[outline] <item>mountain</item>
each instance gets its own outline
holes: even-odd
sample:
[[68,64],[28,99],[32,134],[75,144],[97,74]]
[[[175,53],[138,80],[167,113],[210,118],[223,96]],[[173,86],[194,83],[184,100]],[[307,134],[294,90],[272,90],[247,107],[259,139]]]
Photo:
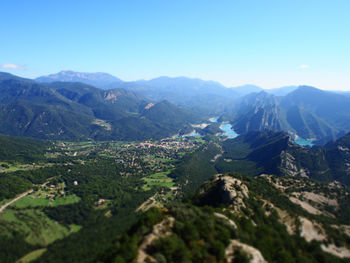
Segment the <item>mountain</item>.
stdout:
[[104,87],[105,89],[118,88],[122,88],[136,92],[143,95],[146,98],[153,102],[158,102],[164,100],[170,101],[170,102],[202,115],[209,116],[224,111],[225,108],[233,103],[240,95],[232,89],[228,88],[217,82],[185,77],[164,77],[155,78],[155,79],[130,82],[114,83]]
[[141,80],[142,81],[138,81],[135,83],[142,84],[143,84],[157,88],[180,88],[189,89],[187,88],[196,89],[207,89],[212,90],[213,87],[221,88],[225,87],[221,84],[217,82],[213,81],[206,81],[198,78],[178,77],[174,77],[160,76],[162,77],[155,78],[147,81]]
[[297,89],[299,87],[295,86],[285,86],[283,87],[271,89],[266,89],[265,91],[270,94],[272,94],[276,96],[284,96]]
[[278,99],[274,96],[263,91],[259,93],[253,93],[246,96],[242,99],[236,111],[235,116],[233,123],[233,127],[239,134],[244,133],[248,131],[261,130],[283,130],[287,128],[281,117],[281,110],[278,106]]
[[42,76],[35,79],[36,81],[44,83],[60,81],[61,82],[79,82],[98,87],[102,87],[116,82],[122,82],[120,79],[107,73],[100,73],[102,72],[94,73],[89,73],[69,71],[62,71],[60,72],[55,74],[51,74],[47,76]]
[[[312,139],[315,144],[321,145],[331,140],[335,140],[350,130],[350,97],[332,92],[323,91],[312,87],[304,86],[297,87],[289,86],[265,91],[255,85],[248,85],[232,88],[227,88],[217,82],[185,77],[161,77],[149,80],[143,80],[131,82],[124,82],[114,77],[104,73],[83,73],[68,71],[62,71],[60,73],[38,78],[45,87],[53,90],[60,95],[69,100],[70,107],[81,107],[76,112],[92,111],[93,117],[102,120],[112,122],[118,127],[118,132],[126,130],[116,122],[123,118],[141,116],[142,109],[148,102],[157,103],[167,101],[196,114],[204,119],[214,115],[221,116],[221,120],[230,121],[238,134],[256,130],[277,130],[286,131],[294,136],[298,136],[304,139]],[[79,85],[85,85],[81,82],[92,84],[89,88],[81,87],[78,95],[76,90]],[[103,87],[104,93],[91,86]],[[112,98],[116,96],[119,98],[114,103]],[[135,122],[135,118],[130,118],[131,123]],[[129,122],[126,118],[121,123]],[[27,82],[38,83],[27,79]],[[56,80],[64,80],[55,84]],[[61,99],[55,98],[56,103]],[[67,81],[80,81],[80,83]],[[6,79],[6,74],[1,77]],[[94,130],[87,133],[94,133]]]
[[336,128],[348,131],[350,128],[350,103],[349,105],[350,100],[349,97],[344,96],[330,92],[320,90],[313,87],[305,86],[301,86],[296,90],[284,97],[281,102],[281,106],[285,108],[290,108],[294,106],[297,106],[304,109],[317,116]]
[[25,81],[30,82],[34,81],[33,80],[19,77],[6,72],[0,72],[0,79],[1,81],[6,80],[13,79]]
[[222,146],[223,152],[222,157],[218,159],[216,166],[218,172],[223,173],[233,171],[254,176],[264,173],[296,177],[307,177],[322,181],[330,182],[335,180],[350,186],[350,133],[340,138],[334,142],[330,142],[322,147],[308,148],[302,147],[294,143],[288,134],[283,132],[263,131],[253,131],[241,135],[234,139],[224,141]]
[[250,94],[242,98],[238,104],[224,114],[225,118],[231,121],[235,130],[239,133],[243,133],[256,130],[282,130],[306,139],[313,139],[316,144],[323,144],[331,140],[335,140],[350,130],[350,98],[342,95],[324,91],[312,87],[302,86],[285,96],[276,96],[263,92]]
[[247,95],[251,93],[254,93],[263,91],[264,90],[260,87],[255,85],[248,84],[246,85],[239,86],[230,88],[241,96],[243,96]]
[[36,139],[16,137],[4,135],[0,135],[0,161],[17,162],[22,162],[26,163],[35,161],[40,160],[45,160],[44,156],[45,152],[50,145],[50,143],[46,141],[36,140]]
[[143,91],[139,88],[141,93],[150,97],[151,99],[158,100],[166,99],[173,102],[177,103],[181,103],[184,99],[189,98],[196,96],[205,94],[209,94],[225,96],[230,95],[235,97],[236,93],[217,82],[211,81],[206,81],[199,79],[190,78],[184,77],[161,77],[153,79],[146,81],[138,81],[134,83],[142,87],[146,87],[147,89]]
[[24,136],[40,138],[62,138],[66,139],[75,137],[78,138],[86,136],[90,129],[90,123],[94,120],[88,108],[70,101],[54,91],[41,84],[34,82],[20,79],[16,78],[7,79],[0,81],[0,117],[1,123],[0,128],[0,132],[6,134],[20,136]]
[[0,132],[9,135],[24,136],[45,139],[78,140],[85,140],[91,138],[101,140],[113,139],[124,140],[138,140],[152,138],[162,138],[171,136],[189,128],[191,123],[196,122],[198,117],[167,102],[165,107],[163,102],[155,103],[155,108],[150,110],[151,114],[144,110],[149,103],[143,96],[131,91],[122,89],[104,90],[78,82],[64,82],[40,83],[5,74],[0,80]]
[[[236,173],[216,174],[212,179],[207,181],[196,193],[187,199],[185,203],[155,204],[140,217],[138,221],[101,256],[98,261],[107,262],[287,262],[348,262],[349,252],[348,243],[349,233],[341,225],[348,220],[349,205],[348,190],[341,185],[322,184],[306,179],[279,178],[271,175],[264,175],[253,178],[246,177]],[[310,187],[317,189],[317,194],[309,191]]]
[[350,132],[348,134],[338,139],[337,141],[326,144],[324,148],[325,148],[324,157],[327,161],[331,172],[330,173],[334,179],[347,184],[350,184]]

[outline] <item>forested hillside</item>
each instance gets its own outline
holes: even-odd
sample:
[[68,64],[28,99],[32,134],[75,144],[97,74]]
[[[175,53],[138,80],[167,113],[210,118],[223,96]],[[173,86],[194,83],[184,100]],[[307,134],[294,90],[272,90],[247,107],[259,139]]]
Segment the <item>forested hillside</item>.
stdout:
[[45,139],[76,140],[94,139],[99,140],[143,140],[153,138],[166,138],[177,134],[183,130],[187,131],[192,123],[199,122],[201,118],[168,102],[155,102],[152,108],[148,106],[151,102],[136,93],[122,89],[115,89],[106,91],[79,82],[64,82],[40,83],[30,80],[24,79],[8,74],[1,73],[0,84],[0,122],[0,132],[4,134]]

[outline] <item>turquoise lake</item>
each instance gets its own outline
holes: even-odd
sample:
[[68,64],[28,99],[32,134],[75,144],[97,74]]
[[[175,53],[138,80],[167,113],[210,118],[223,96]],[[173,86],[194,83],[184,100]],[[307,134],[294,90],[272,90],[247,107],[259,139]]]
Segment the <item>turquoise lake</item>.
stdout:
[[227,123],[220,125],[220,129],[225,133],[220,136],[226,136],[230,138],[231,139],[235,138],[239,135],[233,130],[232,129],[232,125],[228,123]]
[[311,143],[314,141],[312,140],[305,139],[303,138],[299,137],[295,140],[294,141],[294,142],[301,146],[307,146],[311,147],[315,144]]
[[[229,123],[225,123],[221,125],[220,128],[223,132],[224,133],[219,135],[221,136],[225,136],[231,138],[229,139],[235,138],[239,135],[233,130],[232,129],[232,125]],[[201,136],[201,135],[194,131],[192,133],[185,135],[180,136],[176,136],[176,138],[185,137],[192,137]],[[215,123],[217,122],[217,118],[214,117],[209,119],[210,122]]]
[[184,137],[189,137],[202,136],[194,131],[192,133],[185,135],[181,136]]

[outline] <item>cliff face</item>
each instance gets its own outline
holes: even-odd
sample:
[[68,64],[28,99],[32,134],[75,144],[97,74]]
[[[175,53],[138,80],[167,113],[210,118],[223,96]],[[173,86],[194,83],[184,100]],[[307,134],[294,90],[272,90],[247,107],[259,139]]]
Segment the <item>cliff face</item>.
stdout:
[[[320,145],[344,135],[344,131],[349,130],[349,125],[344,124],[349,118],[347,114],[343,110],[339,110],[339,104],[346,108],[349,101],[338,95],[334,96],[320,90],[304,88],[300,87],[299,89],[283,97],[279,97],[263,92],[250,94],[243,98],[238,105],[235,106],[236,110],[234,116],[231,116],[231,121],[235,130],[240,134],[251,131],[274,130],[285,131],[289,133],[294,134],[306,139],[314,139],[316,143]],[[326,107],[332,113],[333,118],[324,108]],[[315,99],[309,98],[307,97],[315,97]],[[325,98],[330,97],[329,101]]]
[[282,120],[281,116],[281,112],[278,106],[279,104],[277,98],[272,95],[268,94],[264,92],[260,92],[262,93],[248,95],[241,103],[239,107],[237,117],[233,121],[233,126],[235,130],[239,133],[244,133],[249,131],[264,130],[268,129],[271,130],[283,130],[284,128],[288,128]]
[[350,133],[336,141],[328,143],[325,147],[316,147],[312,148],[300,146],[294,143],[289,135],[283,132],[261,131],[253,131],[242,135],[232,140],[228,140],[222,143],[223,147],[223,156],[217,160],[216,167],[220,173],[235,171],[254,176],[264,173],[274,174],[284,176],[303,177],[307,177],[323,181],[330,181],[337,180],[345,184],[350,185]]
[[282,175],[308,177],[326,181],[331,180],[337,180],[348,185],[350,182],[350,134],[348,134],[334,142],[330,142],[326,146],[313,149],[305,148],[290,144],[288,146],[280,155],[281,161],[279,166],[279,170]]

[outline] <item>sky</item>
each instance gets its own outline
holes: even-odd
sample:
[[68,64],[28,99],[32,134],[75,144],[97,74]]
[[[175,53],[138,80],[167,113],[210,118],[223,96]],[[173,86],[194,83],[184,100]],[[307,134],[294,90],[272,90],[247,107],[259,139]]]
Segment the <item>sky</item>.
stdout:
[[178,0],[174,1],[134,0],[115,1],[101,0],[49,0],[1,0],[0,11],[0,70],[24,77],[33,78],[66,70],[85,72],[106,72],[128,81],[154,78],[160,76],[185,76],[218,81],[227,86],[237,86],[247,84],[253,84],[266,88],[275,88],[288,85],[310,85],[321,89],[350,90],[350,1],[346,0],[202,0]]

